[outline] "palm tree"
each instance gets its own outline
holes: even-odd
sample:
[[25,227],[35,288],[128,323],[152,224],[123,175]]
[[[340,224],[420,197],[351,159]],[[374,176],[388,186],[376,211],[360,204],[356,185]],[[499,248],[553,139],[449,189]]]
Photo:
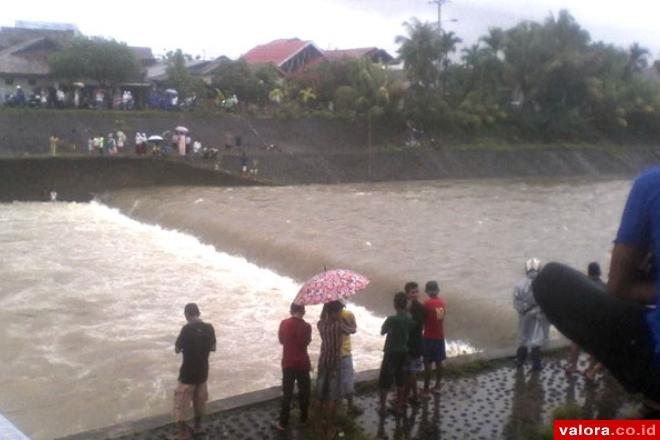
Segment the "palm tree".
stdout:
[[442,74],[442,87],[443,93],[447,88],[447,70],[449,66],[450,62],[448,55],[455,52],[457,44],[461,43],[463,41],[452,31],[443,33],[440,37],[441,62]]
[[427,22],[423,23],[414,17],[410,22],[404,22],[403,26],[407,30],[408,36],[397,36],[395,42],[400,45],[398,52],[400,57],[404,63],[404,68],[408,78],[413,86],[425,88],[434,88],[438,86],[439,72],[438,66],[442,60],[442,45],[437,31],[435,25]]
[[352,86],[357,91],[357,98],[355,102],[355,106],[358,114],[366,120],[367,126],[367,144],[369,155],[369,161],[368,172],[371,176],[372,168],[372,156],[373,152],[372,145],[373,120],[384,114],[384,109],[389,101],[388,78],[381,66],[373,63],[368,58],[363,58],[354,62],[349,76]]
[[649,50],[641,46],[635,42],[629,47],[628,54],[628,61],[625,72],[625,76],[628,77],[633,73],[640,72],[648,66],[648,62],[647,58],[650,54]]
[[488,34],[480,38],[480,41],[486,45],[486,50],[492,54],[495,58],[500,58],[502,52],[504,48],[506,34],[504,30],[498,27],[489,28]]
[[457,36],[453,31],[445,32],[441,35],[440,40],[440,48],[445,56],[456,51],[457,44],[461,43],[462,39]]
[[461,58],[465,66],[469,70],[474,70],[481,65],[484,59],[485,51],[484,49],[480,47],[479,42],[469,47],[462,50],[463,56],[462,54]]

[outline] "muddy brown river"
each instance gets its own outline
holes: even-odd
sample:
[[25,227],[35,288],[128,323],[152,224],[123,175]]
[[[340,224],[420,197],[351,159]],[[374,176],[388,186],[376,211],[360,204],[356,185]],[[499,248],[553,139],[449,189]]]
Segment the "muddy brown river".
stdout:
[[[46,439],[169,411],[180,358],[173,353],[173,342],[183,322],[182,309],[188,300],[199,303],[203,318],[215,324],[219,351],[212,355],[209,386],[212,400],[277,384],[280,376],[276,330],[301,282],[327,266],[358,269],[373,282],[350,306],[357,314],[359,329],[354,345],[356,367],[360,370],[378,368],[383,340],[378,333],[383,317],[390,313],[392,294],[410,280],[437,279],[448,303],[447,334],[452,343],[452,353],[510,345],[515,338],[515,317],[511,307],[511,287],[523,274],[523,261],[530,256],[565,262],[581,269],[594,260],[607,267],[611,245],[630,181],[546,180],[441,181],[262,188],[164,188],[116,192],[90,204],[60,203],[16,203],[0,205],[0,412],[33,439]],[[315,322],[319,311],[309,306],[307,320]],[[313,363],[318,353],[318,339],[311,348]]]

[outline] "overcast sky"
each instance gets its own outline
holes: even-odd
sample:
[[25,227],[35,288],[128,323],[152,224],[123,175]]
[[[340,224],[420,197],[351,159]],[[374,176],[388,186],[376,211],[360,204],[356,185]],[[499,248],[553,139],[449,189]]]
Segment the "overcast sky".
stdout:
[[[396,55],[395,36],[405,33],[401,23],[415,16],[422,21],[437,21],[437,7],[426,0],[189,0],[182,1],[124,0],[19,0],[3,2],[0,25],[13,27],[15,20],[63,22],[76,24],[84,34],[111,37],[135,46],[150,46],[157,55],[171,49],[181,48],[188,53],[210,57],[225,55],[236,58],[254,46],[279,38],[298,38],[314,41],[321,49],[379,46]],[[459,20],[444,22],[443,27],[456,33],[468,44],[473,43],[492,26],[509,27],[524,19],[541,20],[563,8],[568,9],[591,35],[593,40],[601,40],[625,47],[636,41],[650,49],[655,59],[660,51],[659,0],[628,0],[624,2],[609,0],[450,0],[443,8],[443,18]]]

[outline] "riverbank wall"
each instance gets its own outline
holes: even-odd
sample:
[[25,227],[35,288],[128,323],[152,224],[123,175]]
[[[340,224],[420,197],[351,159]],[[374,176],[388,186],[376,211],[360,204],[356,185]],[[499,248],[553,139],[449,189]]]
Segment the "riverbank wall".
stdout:
[[187,185],[219,186],[273,184],[284,185],[307,184],[330,184],[354,182],[447,179],[461,179],[590,176],[596,178],[632,176],[644,169],[660,163],[660,147],[640,147],[624,149],[570,148],[527,149],[523,150],[455,149],[368,153],[305,153],[263,152],[250,155],[249,167],[257,169],[257,176],[241,176],[242,156],[236,150],[208,160],[203,159],[187,160],[175,158],[123,156],[106,157],[85,155],[0,157],[0,202],[6,202],[17,200],[50,200],[50,191],[56,191],[58,200],[75,201],[87,201],[104,192],[128,188]]
[[[517,149],[512,147],[508,149],[470,148],[464,149],[454,148],[368,153],[363,152],[315,154],[308,153],[292,154],[279,153],[257,156],[260,179],[277,184],[345,183],[353,182],[452,179],[467,179],[537,177],[558,177],[589,176],[598,177],[621,176],[632,176],[644,169],[660,163],[660,147],[612,148],[549,148]],[[238,169],[237,157],[223,159],[223,168],[228,169]]]

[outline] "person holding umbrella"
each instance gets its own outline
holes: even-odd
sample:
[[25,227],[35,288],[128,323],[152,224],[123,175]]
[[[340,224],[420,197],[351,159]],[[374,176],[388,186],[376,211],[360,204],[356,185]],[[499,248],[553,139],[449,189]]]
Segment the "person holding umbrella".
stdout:
[[[364,276],[349,270],[338,269],[336,270],[327,270],[314,276],[303,285],[294,300],[295,304],[305,305],[318,304],[324,304],[320,319],[317,325],[321,338],[321,347],[318,366],[317,395],[321,404],[322,414],[326,419],[326,423],[333,420],[336,408],[336,403],[340,396],[340,384],[339,371],[341,359],[343,338],[343,327],[341,317],[341,312],[345,306],[340,301],[352,296],[369,285],[369,280]],[[335,427],[329,426],[328,430],[331,434]]]

